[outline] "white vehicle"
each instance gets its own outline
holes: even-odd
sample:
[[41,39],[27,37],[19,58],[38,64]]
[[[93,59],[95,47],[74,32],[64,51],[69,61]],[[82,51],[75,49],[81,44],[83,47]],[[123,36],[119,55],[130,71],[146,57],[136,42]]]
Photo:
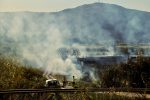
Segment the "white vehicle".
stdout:
[[50,88],[61,88],[62,87],[60,82],[56,79],[48,79],[47,81],[46,79],[45,87]]

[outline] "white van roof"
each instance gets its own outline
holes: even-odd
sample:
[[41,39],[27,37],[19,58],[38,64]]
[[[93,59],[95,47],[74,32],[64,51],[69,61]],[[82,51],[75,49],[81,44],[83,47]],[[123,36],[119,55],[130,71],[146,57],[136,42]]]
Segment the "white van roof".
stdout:
[[57,81],[57,79],[50,79],[46,80],[46,82],[51,81]]

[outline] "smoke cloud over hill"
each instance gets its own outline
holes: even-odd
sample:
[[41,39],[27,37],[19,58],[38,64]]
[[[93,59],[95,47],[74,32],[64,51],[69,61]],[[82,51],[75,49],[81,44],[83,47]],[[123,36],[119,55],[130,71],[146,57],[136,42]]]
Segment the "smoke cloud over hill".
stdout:
[[23,63],[44,68],[49,72],[45,73],[55,73],[55,74],[59,73],[68,75],[74,75],[80,77],[82,76],[79,65],[72,64],[73,57],[70,57],[65,60],[61,59],[61,58],[58,54],[57,50],[61,47],[70,46],[77,44],[78,45],[84,45],[82,44],[90,45],[101,44],[105,43],[111,45],[109,44],[114,44],[118,41],[128,42],[132,43],[149,42],[150,33],[150,13],[146,12],[139,11],[126,9],[119,6],[107,4],[94,3],[96,4],[85,5],[72,9],[68,9],[60,12],[52,13],[44,13],[24,12],[4,13],[0,13],[0,51],[1,55],[5,54],[11,56],[17,56]]

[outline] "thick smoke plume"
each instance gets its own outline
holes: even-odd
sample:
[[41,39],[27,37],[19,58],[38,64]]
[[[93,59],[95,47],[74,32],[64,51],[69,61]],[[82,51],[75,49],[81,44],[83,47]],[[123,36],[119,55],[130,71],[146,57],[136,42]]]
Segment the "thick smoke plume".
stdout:
[[[79,78],[82,76],[81,68],[77,63],[72,63],[75,58],[71,57],[67,57],[66,59],[61,59],[57,52],[60,47],[66,47],[76,45],[89,45],[110,44],[106,47],[116,44],[119,40],[120,41],[131,43],[149,42],[150,22],[150,13],[133,10],[129,10],[118,6],[107,4],[103,4],[95,3],[97,4],[86,5],[78,7],[74,9],[68,9],[60,12],[54,13],[36,13],[28,12],[0,13],[0,51],[1,55],[17,56],[22,63],[43,68],[47,74],[61,74],[73,76],[73,75]],[[114,55],[115,50],[111,47],[107,50],[110,51],[110,55]],[[78,46],[81,50],[80,46]],[[109,53],[106,54],[109,55]]]
[[[2,54],[5,49],[6,54],[10,53],[10,55],[17,56],[24,64],[28,64],[34,66],[40,67],[45,70],[45,74],[54,74],[69,75],[73,75],[79,78],[82,76],[80,71],[75,64],[72,63],[71,59],[67,58],[66,60],[62,60],[59,56],[57,50],[61,47],[67,45],[63,42],[68,38],[69,38],[68,33],[68,29],[64,27],[62,31],[59,27],[54,21],[55,21],[54,17],[48,14],[45,14],[48,16],[44,16],[44,14],[28,13],[5,13],[1,14],[0,15],[0,25],[1,23],[0,29],[1,35],[0,39],[1,47],[1,52]],[[64,32],[65,30],[65,34],[63,34]]]

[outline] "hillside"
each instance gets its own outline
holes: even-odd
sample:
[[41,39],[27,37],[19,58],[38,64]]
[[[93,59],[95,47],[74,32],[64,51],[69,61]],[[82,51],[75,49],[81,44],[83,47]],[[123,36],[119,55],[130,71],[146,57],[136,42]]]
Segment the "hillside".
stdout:
[[[106,43],[113,44],[119,41],[137,43],[149,42],[150,33],[150,12],[146,12],[128,9],[116,5],[100,3],[91,4],[80,6],[76,8],[63,10],[63,11],[51,13],[37,12],[0,12],[0,54],[5,55],[3,54],[14,56],[16,56],[26,64],[30,64],[36,66],[43,67],[47,66],[51,60],[57,58],[57,49],[64,46],[70,46],[76,44],[80,45],[81,44],[86,44],[88,45]],[[58,68],[66,72],[68,67],[59,66]],[[81,68],[71,67],[71,73],[75,72],[74,69],[78,70]],[[55,73],[58,73],[57,68]],[[74,73],[76,74],[80,72]]]
[[32,68],[29,66],[24,66],[22,65],[13,58],[9,57],[4,57],[0,56],[0,90],[5,89],[16,89],[23,88],[21,89],[27,88],[25,89],[30,88],[40,88],[44,87],[45,82],[46,78],[44,77],[43,76],[43,71],[39,70],[41,69]]

